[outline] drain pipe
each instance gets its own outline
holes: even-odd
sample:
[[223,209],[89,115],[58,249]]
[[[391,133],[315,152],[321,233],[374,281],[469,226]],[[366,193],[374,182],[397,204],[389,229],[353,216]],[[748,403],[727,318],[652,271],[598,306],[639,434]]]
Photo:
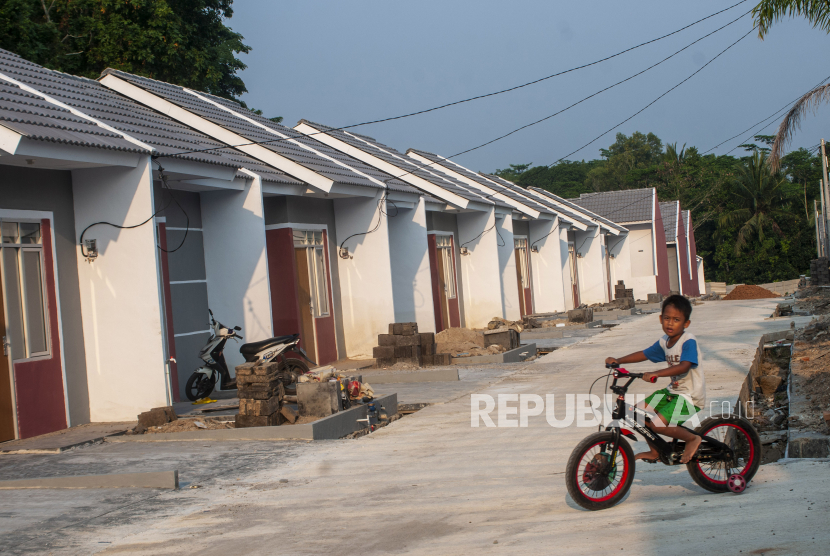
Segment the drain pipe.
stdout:
[[175,358],[170,357],[166,360],[165,365],[165,380],[166,396],[166,400],[167,406],[172,406],[171,386],[170,382],[171,376],[170,367],[170,363],[177,363]]

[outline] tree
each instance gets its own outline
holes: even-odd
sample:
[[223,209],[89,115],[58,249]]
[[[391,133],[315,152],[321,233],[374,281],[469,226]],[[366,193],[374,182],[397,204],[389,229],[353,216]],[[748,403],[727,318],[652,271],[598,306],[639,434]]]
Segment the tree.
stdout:
[[233,15],[232,0],[4,0],[0,6],[0,46],[44,67],[95,79],[108,67],[192,88],[233,100],[247,90],[237,72],[247,67],[234,55],[249,52],[251,48],[243,43],[243,37],[223,23]]
[[721,215],[719,224],[722,229],[734,224],[740,225],[734,247],[737,256],[748,244],[753,235],[762,243],[765,239],[765,228],[770,228],[778,234],[783,235],[777,219],[789,217],[789,206],[787,202],[787,196],[783,187],[787,180],[780,174],[771,172],[766,154],[757,150],[753,156],[744,162],[739,168],[732,188],[733,200],[737,206]]
[[493,172],[493,174],[509,181],[517,182],[521,174],[531,167],[532,163],[527,163],[525,164],[510,164],[508,169],[498,169]]
[[785,17],[795,17],[800,16],[805,18],[812,23],[815,28],[819,28],[830,34],[830,3],[826,0],[762,0],[752,11],[755,23],[759,31],[759,38],[764,39],[773,23]]

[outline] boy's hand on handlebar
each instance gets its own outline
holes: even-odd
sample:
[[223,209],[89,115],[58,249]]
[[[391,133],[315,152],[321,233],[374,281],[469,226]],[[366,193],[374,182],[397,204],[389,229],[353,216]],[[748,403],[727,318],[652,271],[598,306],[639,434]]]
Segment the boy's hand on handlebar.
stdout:
[[656,382],[657,378],[658,378],[656,374],[657,373],[649,372],[644,372],[641,379],[647,382]]
[[609,358],[606,358],[605,363],[607,365],[617,364],[618,365],[619,363],[616,358],[611,357],[607,357]]

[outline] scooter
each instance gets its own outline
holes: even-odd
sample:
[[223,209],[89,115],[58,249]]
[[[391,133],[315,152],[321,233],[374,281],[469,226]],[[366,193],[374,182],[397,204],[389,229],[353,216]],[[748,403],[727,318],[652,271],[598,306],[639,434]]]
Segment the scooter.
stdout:
[[[186,383],[185,394],[189,400],[194,401],[205,398],[212,393],[216,384],[221,381],[221,390],[231,390],[237,388],[235,379],[231,378],[224,356],[225,345],[230,338],[236,341],[245,339],[236,332],[243,330],[238,326],[230,327],[222,324],[214,318],[213,312],[209,309],[212,334],[198,355],[206,364],[195,370]],[[299,375],[309,372],[309,366],[303,361],[293,357],[287,357],[283,354],[289,349],[300,354],[306,361],[316,366],[303,349],[297,345],[300,340],[299,334],[274,337],[258,342],[247,343],[240,346],[240,351],[246,362],[260,362],[265,363],[279,359],[279,371],[283,381],[286,385],[296,382]]]

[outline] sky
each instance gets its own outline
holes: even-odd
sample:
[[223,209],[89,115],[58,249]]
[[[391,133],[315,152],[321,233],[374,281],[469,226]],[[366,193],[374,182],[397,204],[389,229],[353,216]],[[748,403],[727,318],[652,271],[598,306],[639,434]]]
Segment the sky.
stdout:
[[[739,1],[612,1],[574,2],[535,0],[421,0],[412,3],[383,0],[328,0],[298,1],[236,0],[229,26],[243,35],[253,51],[239,56],[248,67],[240,73],[249,91],[241,99],[269,117],[284,116],[284,125],[293,126],[302,118],[336,127],[391,117],[511,87],[602,58],[676,30]],[[616,133],[653,132],[665,142],[698,147],[701,153],[772,115],[830,75],[830,64],[821,62],[828,35],[797,18],[775,24],[763,42],[753,32],[685,83],[624,124],[568,158],[574,160],[600,158],[599,149],[614,143]],[[515,91],[417,116],[353,129],[401,151],[412,147],[449,157],[549,115],[651,65],[750,10],[757,0],[751,0],[672,36],[601,63]],[[491,172],[513,163],[552,164],[627,118],[682,81],[751,29],[750,14],[660,65],[553,118],[453,160],[477,171]],[[789,148],[812,147],[820,141],[830,111],[827,105],[805,119]],[[723,155],[752,136],[749,131],[712,152]],[[781,117],[776,118],[755,133],[774,134]]]

